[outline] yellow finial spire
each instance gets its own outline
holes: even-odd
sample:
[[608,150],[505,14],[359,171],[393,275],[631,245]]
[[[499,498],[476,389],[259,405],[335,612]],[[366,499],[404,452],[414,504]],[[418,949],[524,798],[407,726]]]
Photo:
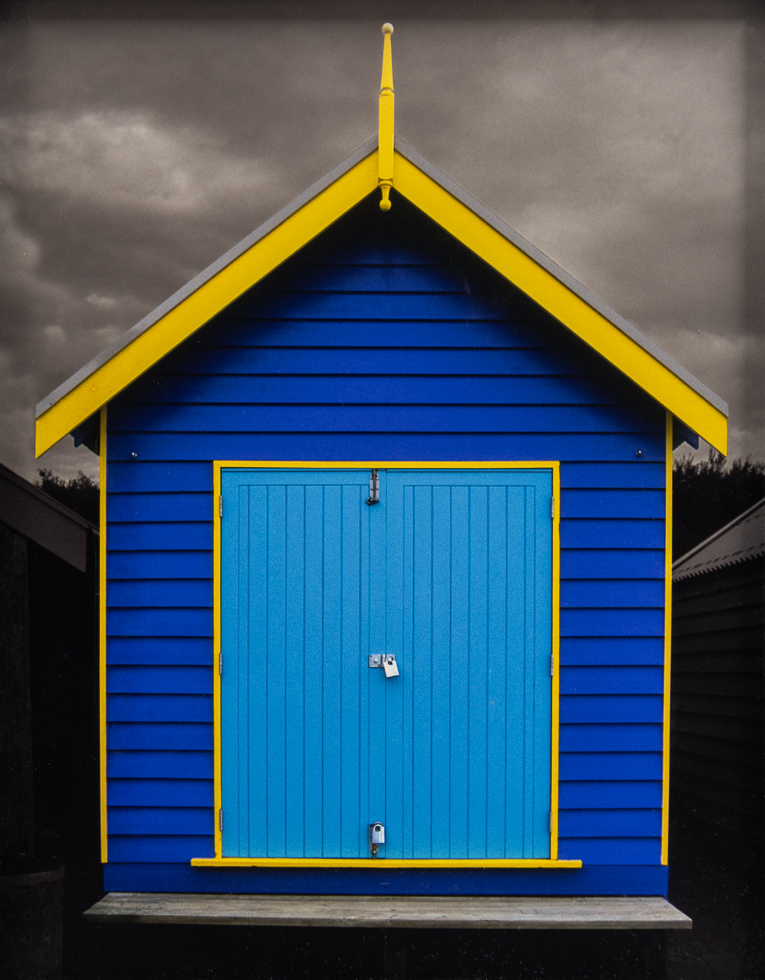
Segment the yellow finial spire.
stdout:
[[380,207],[383,211],[389,210],[391,206],[389,195],[393,179],[394,151],[394,96],[392,70],[391,35],[394,29],[390,23],[386,23],[381,27],[384,38],[383,63],[379,104],[378,165],[378,182],[382,192]]

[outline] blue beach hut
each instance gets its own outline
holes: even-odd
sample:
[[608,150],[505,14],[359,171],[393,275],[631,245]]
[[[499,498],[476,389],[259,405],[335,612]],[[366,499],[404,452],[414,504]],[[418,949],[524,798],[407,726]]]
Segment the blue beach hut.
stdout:
[[724,453],[727,408],[720,399],[584,287],[394,136],[390,35],[386,32],[379,134],[168,300],[37,406],[37,454],[71,433],[101,454],[101,791],[104,879],[107,892],[409,895],[663,896],[667,888],[671,482],[673,445],[698,434]]

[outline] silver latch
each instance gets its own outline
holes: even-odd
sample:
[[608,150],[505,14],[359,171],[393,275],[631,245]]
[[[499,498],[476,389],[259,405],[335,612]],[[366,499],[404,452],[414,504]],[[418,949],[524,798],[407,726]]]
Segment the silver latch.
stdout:
[[379,491],[379,474],[377,469],[372,469],[370,473],[369,486],[369,496],[365,503],[368,505],[378,504],[380,500]]
[[385,830],[384,825],[380,822],[376,822],[369,825],[369,846],[373,858],[376,858],[380,845],[385,844]]
[[399,671],[396,660],[395,655],[391,654],[371,654],[368,659],[368,666],[371,668],[378,668],[382,667],[384,669],[386,678],[391,677],[399,676]]

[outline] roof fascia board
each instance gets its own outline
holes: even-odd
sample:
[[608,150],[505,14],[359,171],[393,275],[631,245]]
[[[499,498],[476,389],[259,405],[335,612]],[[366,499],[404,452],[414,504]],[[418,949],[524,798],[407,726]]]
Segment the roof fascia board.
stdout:
[[394,187],[408,199],[547,310],[718,450],[725,453],[727,448],[727,404],[632,325],[613,311],[599,298],[423,158],[402,140],[398,139]]
[[37,405],[36,457],[43,453],[234,300],[324,230],[377,186],[376,154],[377,140],[374,136],[349,157],[183,287]]

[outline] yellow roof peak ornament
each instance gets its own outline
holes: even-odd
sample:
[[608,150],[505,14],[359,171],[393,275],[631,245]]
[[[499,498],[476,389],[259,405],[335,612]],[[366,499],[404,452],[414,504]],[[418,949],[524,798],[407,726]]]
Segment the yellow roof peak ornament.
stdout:
[[384,38],[383,60],[379,108],[378,169],[378,184],[382,193],[380,210],[389,211],[391,207],[389,196],[393,181],[394,155],[394,96],[392,70],[391,35],[394,29],[390,23],[386,23],[381,27]]

